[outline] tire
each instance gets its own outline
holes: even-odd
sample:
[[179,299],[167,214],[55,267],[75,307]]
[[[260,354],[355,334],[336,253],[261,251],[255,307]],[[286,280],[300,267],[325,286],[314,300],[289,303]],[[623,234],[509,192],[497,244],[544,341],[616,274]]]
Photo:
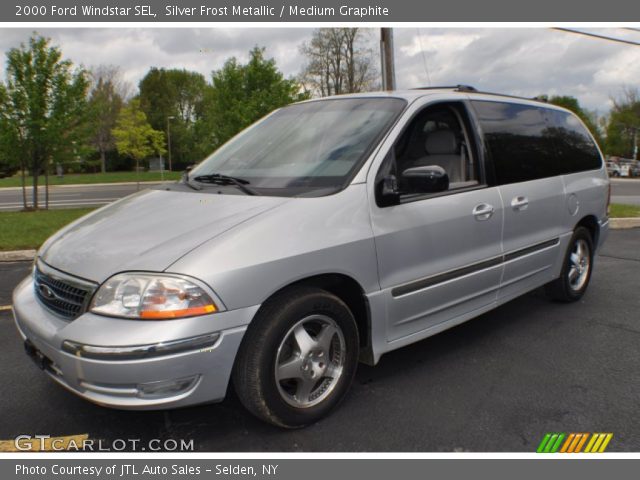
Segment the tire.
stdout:
[[563,267],[559,278],[546,285],[546,292],[549,297],[554,300],[564,302],[575,302],[582,298],[588,287],[593,267],[593,241],[590,231],[583,227],[578,227],[574,232],[569,243],[563,262]]
[[287,428],[298,428],[314,423],[326,415],[339,404],[350,388],[357,366],[359,350],[359,337],[355,319],[346,304],[329,292],[319,289],[307,287],[294,287],[272,298],[263,305],[249,327],[238,352],[232,375],[233,383],[237,394],[244,407],[257,417],[274,425]]

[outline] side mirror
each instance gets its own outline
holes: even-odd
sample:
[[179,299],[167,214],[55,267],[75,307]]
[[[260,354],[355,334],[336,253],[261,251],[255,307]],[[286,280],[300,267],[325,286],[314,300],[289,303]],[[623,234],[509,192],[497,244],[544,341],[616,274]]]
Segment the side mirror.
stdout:
[[381,179],[376,186],[376,194],[377,204],[381,207],[385,207],[399,204],[400,200],[400,193],[396,176],[391,174],[389,174]]
[[445,191],[449,188],[449,178],[445,170],[441,167],[437,165],[426,166],[414,167],[404,170],[402,174],[403,179],[406,180],[409,190],[413,193],[435,193]]

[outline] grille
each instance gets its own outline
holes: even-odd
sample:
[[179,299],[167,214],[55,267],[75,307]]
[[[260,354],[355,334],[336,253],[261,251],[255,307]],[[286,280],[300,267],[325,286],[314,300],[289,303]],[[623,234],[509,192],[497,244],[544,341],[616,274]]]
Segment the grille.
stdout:
[[70,282],[43,272],[38,266],[34,273],[34,287],[36,296],[45,307],[57,314],[68,319],[74,319],[84,312],[91,290],[86,288],[80,288]]

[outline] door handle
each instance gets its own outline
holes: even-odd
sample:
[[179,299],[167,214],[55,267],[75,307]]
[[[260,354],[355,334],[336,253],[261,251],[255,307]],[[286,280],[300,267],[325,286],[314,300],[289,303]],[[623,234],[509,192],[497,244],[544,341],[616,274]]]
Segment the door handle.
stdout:
[[481,203],[474,208],[472,212],[477,221],[484,221],[489,219],[493,214],[495,210],[493,206],[489,204]]
[[529,202],[527,198],[523,196],[518,196],[513,198],[511,202],[511,206],[514,210],[519,211],[521,211],[527,209]]

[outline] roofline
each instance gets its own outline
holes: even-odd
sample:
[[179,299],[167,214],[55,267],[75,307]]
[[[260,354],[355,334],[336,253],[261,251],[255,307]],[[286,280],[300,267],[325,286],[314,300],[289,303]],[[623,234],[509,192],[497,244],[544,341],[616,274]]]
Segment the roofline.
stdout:
[[486,96],[495,97],[497,102],[500,98],[507,100],[509,99],[521,101],[526,104],[537,104],[541,107],[553,110],[559,110],[574,113],[564,107],[550,103],[546,99],[538,97],[526,97],[479,90],[470,85],[460,84],[456,85],[434,86],[420,87],[409,89],[386,91],[364,92],[346,94],[334,95],[326,97],[312,98],[297,103],[303,103],[342,98],[397,98],[402,99],[410,103],[416,98],[420,96],[420,92],[427,94],[435,94],[439,91],[446,92],[451,92],[469,95],[468,98],[473,99],[476,95],[481,97]]

